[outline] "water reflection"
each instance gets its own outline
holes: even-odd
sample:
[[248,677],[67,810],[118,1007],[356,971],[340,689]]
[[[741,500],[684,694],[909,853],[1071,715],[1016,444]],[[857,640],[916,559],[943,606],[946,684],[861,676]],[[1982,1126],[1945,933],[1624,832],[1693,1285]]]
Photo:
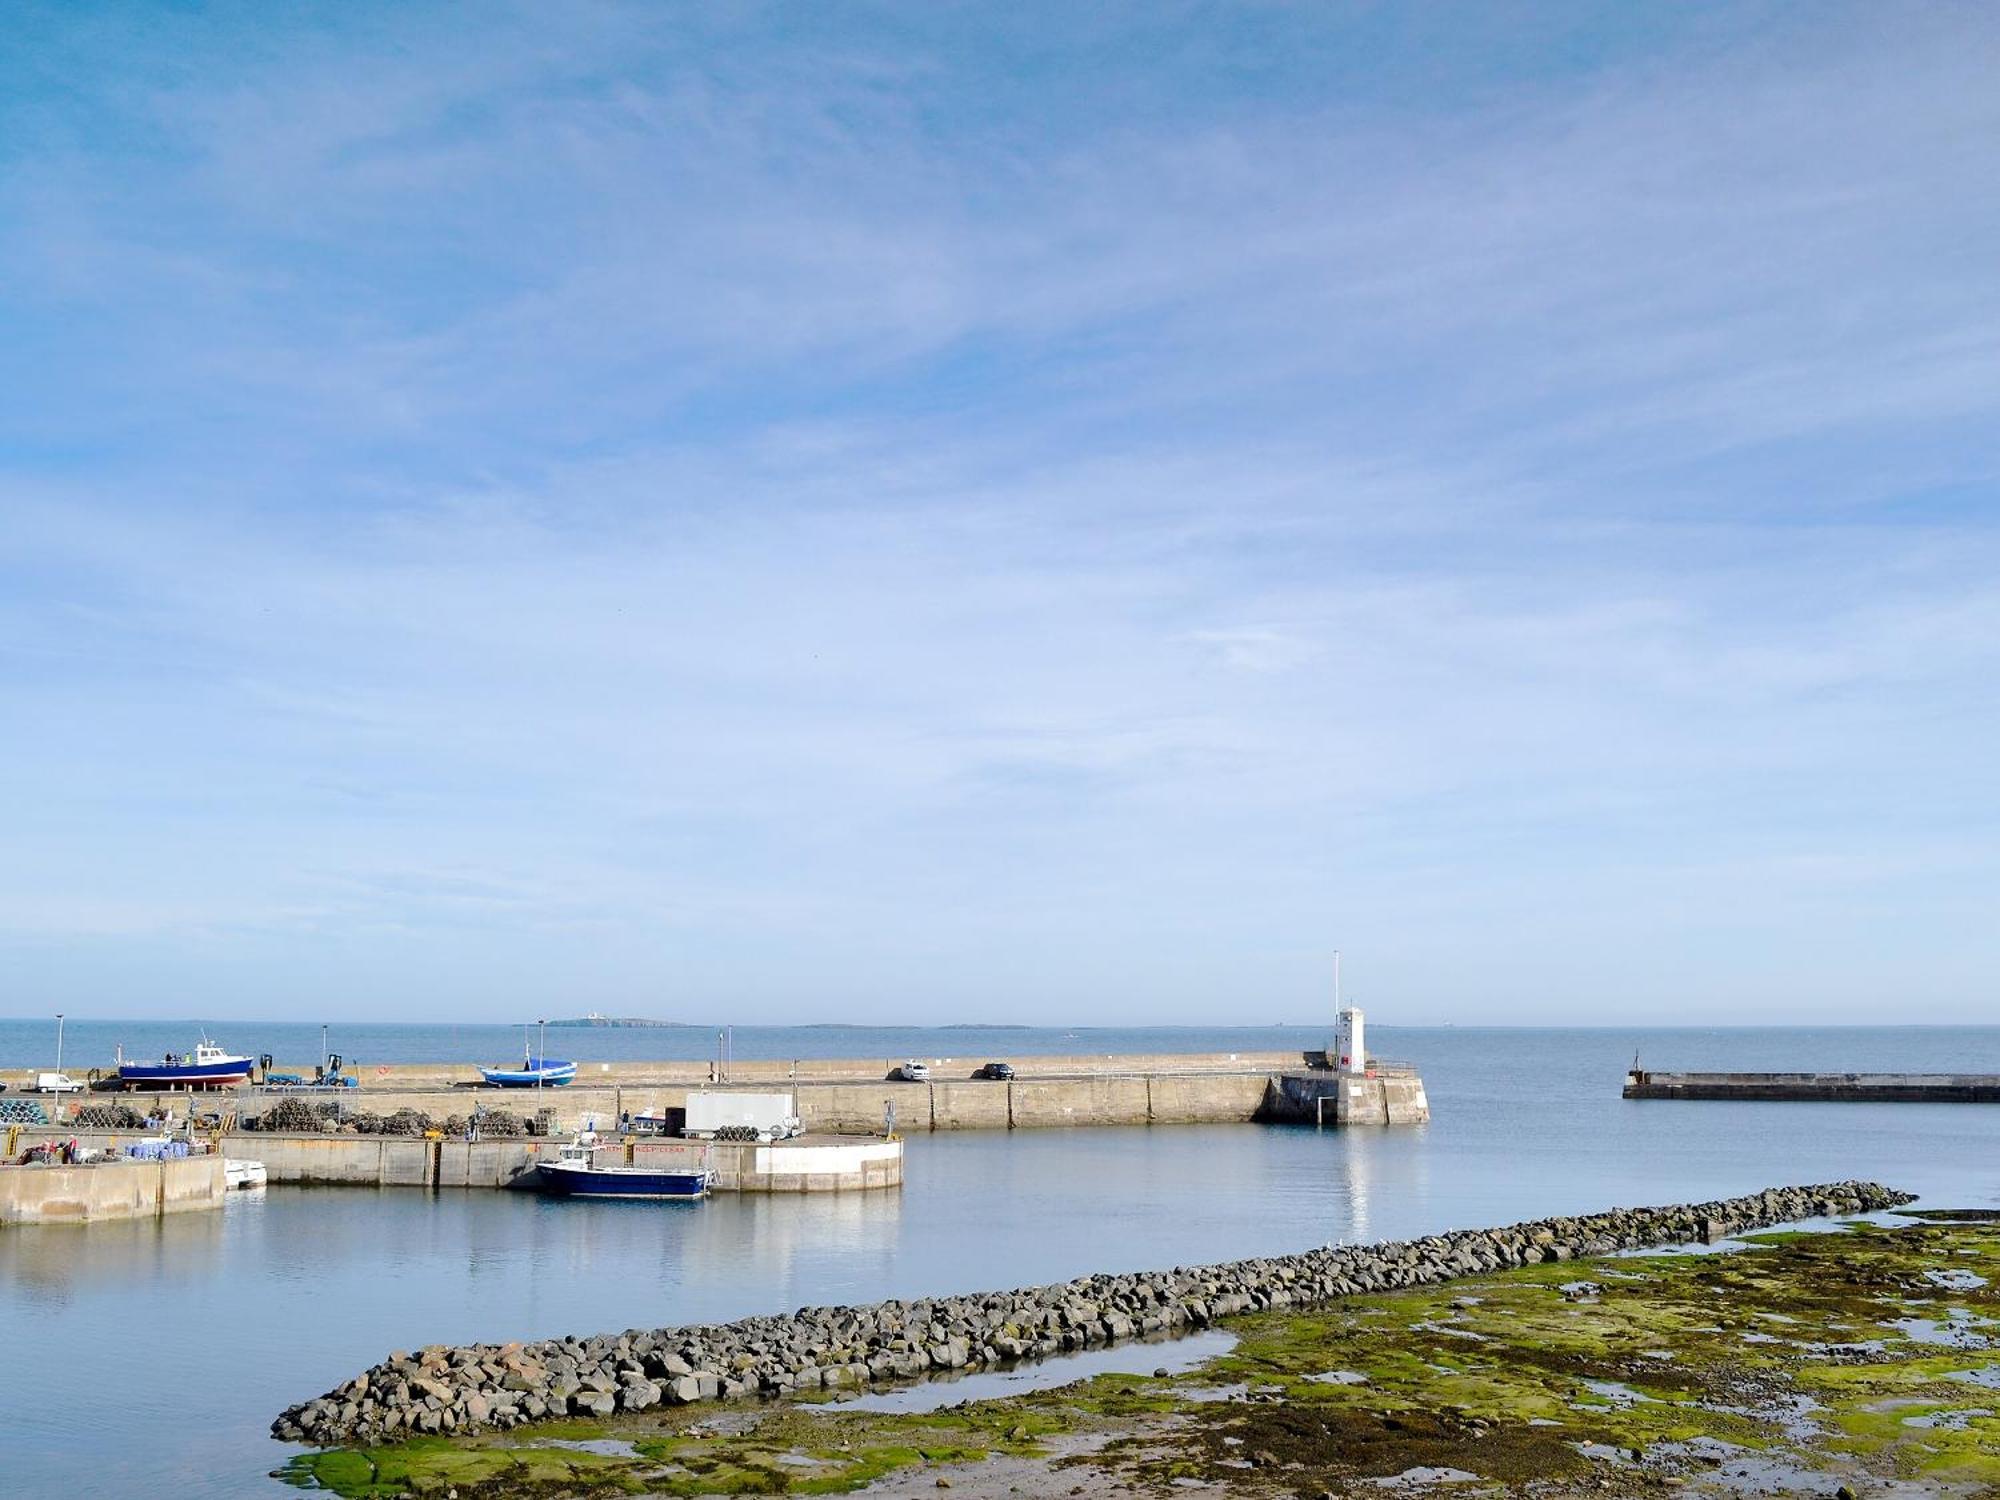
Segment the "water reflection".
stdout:
[[204,1274],[202,1266],[221,1253],[233,1229],[231,1215],[256,1211],[255,1194],[227,1201],[222,1212],[187,1212],[164,1218],[0,1231],[0,1280],[7,1281],[10,1300],[17,1287],[61,1307],[99,1282],[143,1295],[163,1294]]
[[[1495,1037],[1423,1061],[1436,1117],[1426,1129],[1327,1131],[1229,1126],[1036,1131],[913,1138],[902,1192],[801,1197],[720,1196],[702,1205],[588,1204],[504,1192],[281,1188],[232,1198],[222,1213],[180,1215],[160,1222],[0,1232],[0,1349],[58,1351],[34,1384],[0,1385],[0,1444],[8,1493],[58,1492],[77,1462],[73,1435],[46,1420],[48,1410],[118,1413],[91,1442],[92,1484],[105,1494],[161,1489],[272,1500],[283,1491],[264,1476],[286,1452],[266,1437],[268,1419],[287,1402],[316,1394],[396,1348],[711,1321],[813,1305],[1047,1283],[1087,1272],[1192,1264],[1634,1203],[1713,1197],[1772,1184],[1872,1175],[1958,1208],[2000,1202],[2000,1113],[1955,1106],[1628,1105],[1615,1094],[1631,1045],[1613,1032],[1566,1052]],[[75,1350],[137,1350],[135,1376],[106,1397],[100,1360],[74,1358]],[[199,1423],[178,1371],[200,1350]]]

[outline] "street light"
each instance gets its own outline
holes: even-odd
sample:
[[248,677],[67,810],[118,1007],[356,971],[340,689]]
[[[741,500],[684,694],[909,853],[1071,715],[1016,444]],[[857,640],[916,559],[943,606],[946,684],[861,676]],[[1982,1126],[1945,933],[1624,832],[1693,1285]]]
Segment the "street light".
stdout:
[[60,1108],[62,1101],[62,1059],[63,1047],[64,1013],[57,1013],[58,1029],[55,1066],[57,1077],[56,1082],[55,1123],[60,1124]]
[[536,1061],[536,1086],[538,1103],[541,1096],[544,1076],[546,1072],[546,1018],[538,1021],[539,1032],[538,1055]]

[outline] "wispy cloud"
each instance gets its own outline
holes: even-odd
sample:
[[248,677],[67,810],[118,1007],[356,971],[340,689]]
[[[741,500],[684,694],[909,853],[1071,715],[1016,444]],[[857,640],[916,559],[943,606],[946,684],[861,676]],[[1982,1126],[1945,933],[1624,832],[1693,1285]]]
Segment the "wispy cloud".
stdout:
[[[2000,31],[1970,9],[1689,32],[1550,77],[1531,69],[1425,97],[1425,69],[1475,63],[1384,53],[1382,79],[1336,94],[1306,67],[1348,68],[1332,23],[1294,16],[1297,72],[1238,90],[1179,51],[1097,82],[1105,106],[981,63],[1021,37],[859,25],[834,48],[739,17],[669,37],[639,9],[509,13],[474,50],[422,13],[173,42],[59,15],[36,38],[45,55],[96,58],[74,87],[9,89],[0,260],[11,341],[0,482],[1,945],[36,994],[131,1008],[145,966],[254,1010],[276,983],[355,1010],[518,1002],[566,985],[608,1010],[636,993],[790,1019],[832,1008],[1196,1017],[1245,992],[1299,1015],[1318,985],[1314,944],[1371,951],[1394,1010],[1416,1019],[1506,998],[1530,1015],[1679,1014],[1692,984],[1722,1016],[1812,993],[1852,1007],[1896,976],[1925,1015],[1969,1014],[1964,975],[2000,957],[1968,912],[1992,898],[2000,618],[1993,366],[2000,212],[1984,186]],[[1829,923],[1864,936],[1831,973],[1818,938]],[[1674,946],[1677,972],[1633,972],[1645,943]]]

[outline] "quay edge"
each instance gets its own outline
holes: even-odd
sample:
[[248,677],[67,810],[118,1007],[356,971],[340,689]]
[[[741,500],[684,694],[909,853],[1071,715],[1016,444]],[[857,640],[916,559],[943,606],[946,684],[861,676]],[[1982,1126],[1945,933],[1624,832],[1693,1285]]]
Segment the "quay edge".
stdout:
[[[265,1166],[268,1184],[365,1187],[527,1189],[533,1185],[539,1160],[554,1160],[563,1142],[552,1137],[507,1137],[476,1140],[379,1135],[296,1135],[234,1131],[217,1138],[212,1155],[191,1160],[214,1161],[219,1174],[224,1158],[254,1160]],[[717,1142],[710,1147],[711,1191],[762,1194],[835,1193],[892,1189],[903,1183],[903,1141],[863,1137],[805,1137],[777,1143]],[[106,1149],[144,1138],[133,1131],[23,1131],[22,1140],[60,1138]]]

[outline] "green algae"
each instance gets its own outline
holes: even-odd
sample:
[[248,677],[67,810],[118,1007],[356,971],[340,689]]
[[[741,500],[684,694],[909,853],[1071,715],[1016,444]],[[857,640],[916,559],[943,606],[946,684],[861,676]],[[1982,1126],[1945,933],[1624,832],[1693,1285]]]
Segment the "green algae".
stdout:
[[[826,1414],[798,1405],[756,1409],[742,1432],[714,1433],[703,1425],[715,1412],[688,1408],[650,1420],[625,1418],[580,1428],[575,1424],[549,1424],[466,1438],[429,1438],[363,1450],[331,1450],[299,1456],[277,1474],[299,1488],[329,1491],[358,1500],[407,1495],[435,1496],[455,1489],[461,1500],[489,1500],[500,1496],[550,1500],[563,1496],[785,1494],[846,1493],[899,1470],[975,1462],[994,1453],[1037,1454],[1037,1439],[1058,1425],[1046,1413]],[[629,1456],[582,1452],[548,1443],[621,1438],[631,1449]]]
[[[1633,1492],[1671,1482],[1706,1492],[1717,1451],[1751,1455],[1781,1473],[1919,1482],[1943,1494],[2000,1484],[2000,1348],[1989,1346],[2000,1319],[2000,1224],[1935,1222],[1893,1228],[1858,1222],[1841,1231],[1775,1235],[1736,1253],[1646,1255],[1532,1267],[1328,1306],[1233,1319],[1234,1350],[1178,1377],[1110,1376],[922,1413],[859,1412],[836,1403],[686,1409],[607,1421],[304,1455],[280,1472],[295,1484],[368,1500],[394,1495],[525,1496],[845,1493],[881,1479],[1006,1455],[1072,1470],[1050,1485],[1095,1473],[1152,1488],[1193,1480],[1248,1494],[1380,1493],[1369,1481],[1419,1468],[1461,1470],[1516,1494],[1591,1486]],[[618,1438],[632,1445],[624,1455],[540,1446],[555,1439]],[[1940,1287],[1933,1273],[1969,1271],[1981,1285]],[[1936,1343],[1912,1318],[1955,1329],[1955,1343]]]

